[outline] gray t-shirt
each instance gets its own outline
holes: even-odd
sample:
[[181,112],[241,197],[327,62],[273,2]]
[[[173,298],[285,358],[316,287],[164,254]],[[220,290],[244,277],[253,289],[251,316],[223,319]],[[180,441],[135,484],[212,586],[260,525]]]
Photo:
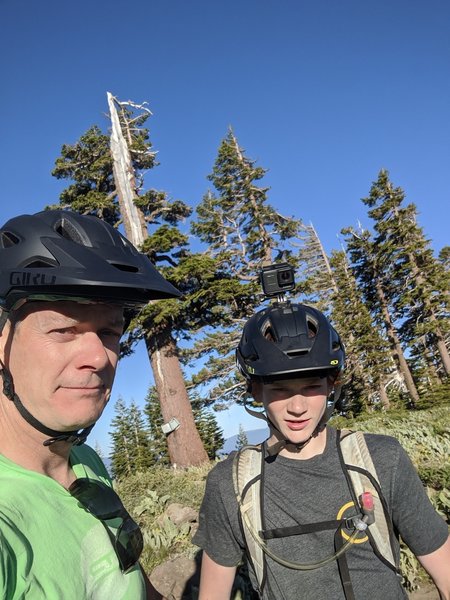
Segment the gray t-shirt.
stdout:
[[[340,464],[336,444],[336,431],[327,427],[327,444],[322,454],[306,460],[294,460],[280,456],[266,458],[264,482],[264,529],[272,529],[349,517],[355,514],[352,498]],[[366,439],[395,528],[415,555],[426,555],[439,548],[447,540],[448,530],[445,521],[435,512],[408,456],[396,440],[388,436],[365,434]],[[241,561],[246,550],[238,515],[239,511],[232,482],[232,468],[233,454],[211,470],[208,477],[205,495],[200,512],[200,525],[193,541],[205,551],[217,563],[224,566],[237,566]],[[266,600],[345,600],[336,560],[316,570],[301,571],[285,568],[267,557],[267,582],[262,596]],[[375,555],[368,541],[352,544],[346,554],[355,597],[376,600],[394,600],[406,598],[399,577]],[[319,561],[334,553],[334,530],[268,540],[269,547],[282,557],[290,561],[308,563]],[[255,586],[255,577],[249,564],[250,577]]]

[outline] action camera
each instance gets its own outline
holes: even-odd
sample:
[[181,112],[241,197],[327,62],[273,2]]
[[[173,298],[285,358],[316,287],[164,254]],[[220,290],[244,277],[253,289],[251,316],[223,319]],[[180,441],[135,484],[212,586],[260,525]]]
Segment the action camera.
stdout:
[[262,288],[265,295],[269,297],[273,296],[282,295],[286,292],[293,290],[295,286],[294,268],[287,263],[282,263],[278,264],[273,264],[263,268],[260,275]]

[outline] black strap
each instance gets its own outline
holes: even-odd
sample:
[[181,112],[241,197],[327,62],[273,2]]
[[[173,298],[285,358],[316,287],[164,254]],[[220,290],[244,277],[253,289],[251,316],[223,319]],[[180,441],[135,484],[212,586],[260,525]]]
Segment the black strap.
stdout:
[[58,441],[67,441],[76,445],[80,445],[84,443],[94,424],[80,431],[69,431],[63,432],[54,430],[47,427],[35,418],[25,407],[18,396],[15,392],[11,374],[7,368],[2,364],[2,368],[0,368],[0,376],[3,380],[3,393],[9,400],[13,402],[16,408],[24,420],[37,430],[50,438],[43,442],[43,446],[48,446]]
[[276,528],[268,530],[259,531],[260,536],[265,540],[296,535],[308,534],[310,533],[338,528],[348,520],[340,519],[338,520],[332,520],[313,523],[308,524],[304,524],[281,528]]
[[[346,600],[355,600],[355,598],[350,576],[347,559],[347,554],[345,553],[337,558],[337,563],[340,577],[345,597]],[[343,545],[342,528],[340,527],[336,530],[334,538],[335,552],[337,552],[341,549]]]

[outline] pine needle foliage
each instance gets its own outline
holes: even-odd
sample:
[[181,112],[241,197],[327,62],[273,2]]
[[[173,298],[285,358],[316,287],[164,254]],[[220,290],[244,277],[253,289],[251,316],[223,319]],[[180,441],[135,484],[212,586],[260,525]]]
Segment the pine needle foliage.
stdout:
[[115,416],[111,423],[112,430],[110,432],[112,443],[112,452],[110,456],[113,476],[118,479],[128,476],[135,472],[145,470],[155,463],[155,454],[153,450],[148,430],[146,428],[142,413],[133,401],[128,407],[123,399],[119,398],[115,405]]
[[268,188],[260,184],[266,172],[247,156],[230,127],[227,135],[222,141],[211,173],[208,177],[214,187],[214,191],[209,190],[198,205],[191,224],[192,231],[207,247],[206,255],[214,260],[220,272],[228,275],[215,282],[215,292],[224,304],[224,310],[220,313],[216,311],[215,320],[202,330],[193,347],[186,352],[186,360],[192,363],[202,359],[202,366],[192,377],[192,386],[202,386],[205,402],[223,407],[234,401],[240,401],[244,388],[241,378],[236,375],[234,352],[237,345],[245,322],[261,305],[262,299],[259,281],[259,274],[262,267],[278,260],[288,260],[296,266],[298,250],[294,243],[300,244],[304,229],[302,222],[298,219],[282,216],[268,201]]
[[346,350],[345,391],[346,414],[356,414],[379,407],[389,408],[389,400],[385,391],[385,386],[394,369],[389,353],[387,342],[382,336],[362,298],[360,291],[344,252],[333,251],[330,262],[337,290],[332,299],[332,320],[342,339]]
[[445,269],[444,262],[435,258],[429,244],[417,222],[417,210],[413,204],[404,205],[405,195],[402,189],[393,185],[386,170],[381,170],[376,181],[372,184],[368,197],[361,199],[369,208],[368,215],[373,221],[373,234],[361,228],[357,231],[351,228],[344,229],[351,266],[366,305],[374,321],[384,329],[390,352],[407,395],[407,404],[411,407],[418,406],[431,389],[435,389],[447,379],[450,366],[448,347],[448,273]]
[[396,292],[394,287],[386,271],[385,260],[383,253],[378,252],[379,248],[368,230],[360,229],[346,228],[341,231],[346,237],[347,252],[350,260],[351,267],[366,306],[377,326],[381,327],[388,342],[390,354],[398,372],[398,380],[401,386],[401,391],[407,391],[409,395],[404,404],[412,407],[419,401],[418,391],[405,355],[392,311],[391,299]]
[[386,170],[381,170],[377,180],[372,186],[368,197],[362,200],[370,209],[367,215],[374,220],[375,244],[379,259],[386,276],[391,282],[389,299],[396,321],[400,322],[399,335],[403,344],[411,349],[413,356],[424,358],[430,371],[434,368],[437,374],[445,377],[450,374],[450,357],[445,345],[445,339],[449,332],[448,315],[449,311],[448,288],[449,280],[441,263],[434,257],[429,241],[425,237],[422,229],[417,223],[417,210],[415,204],[404,205],[405,195],[402,189],[393,185]]
[[239,424],[239,428],[238,433],[236,440],[236,447],[235,445],[236,450],[239,450],[245,446],[248,445],[248,438],[244,428],[243,428],[242,424]]

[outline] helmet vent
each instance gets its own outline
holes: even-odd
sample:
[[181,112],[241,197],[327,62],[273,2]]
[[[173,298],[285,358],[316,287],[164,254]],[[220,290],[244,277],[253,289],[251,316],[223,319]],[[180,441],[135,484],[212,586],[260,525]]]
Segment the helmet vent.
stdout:
[[294,350],[290,351],[286,351],[285,354],[290,358],[294,358],[308,354],[309,351],[307,350]]
[[20,240],[16,235],[9,231],[5,231],[1,232],[1,247],[6,248],[14,246],[20,243]]
[[54,226],[54,230],[60,235],[65,238],[69,240],[84,246],[93,247],[87,235],[78,227],[67,218],[63,217],[63,218],[57,221]]
[[262,330],[263,335],[265,339],[271,342],[276,342],[276,337],[274,332],[269,322],[266,322],[263,327]]
[[315,338],[318,332],[318,324],[311,319],[309,317],[307,320],[308,338]]
[[32,268],[30,269],[39,268],[52,268],[57,266],[57,263],[43,260],[36,260],[26,265],[26,268]]
[[112,266],[121,271],[126,272],[130,272],[134,273],[139,271],[139,269],[132,265],[123,264],[119,263],[110,263],[111,265]]

